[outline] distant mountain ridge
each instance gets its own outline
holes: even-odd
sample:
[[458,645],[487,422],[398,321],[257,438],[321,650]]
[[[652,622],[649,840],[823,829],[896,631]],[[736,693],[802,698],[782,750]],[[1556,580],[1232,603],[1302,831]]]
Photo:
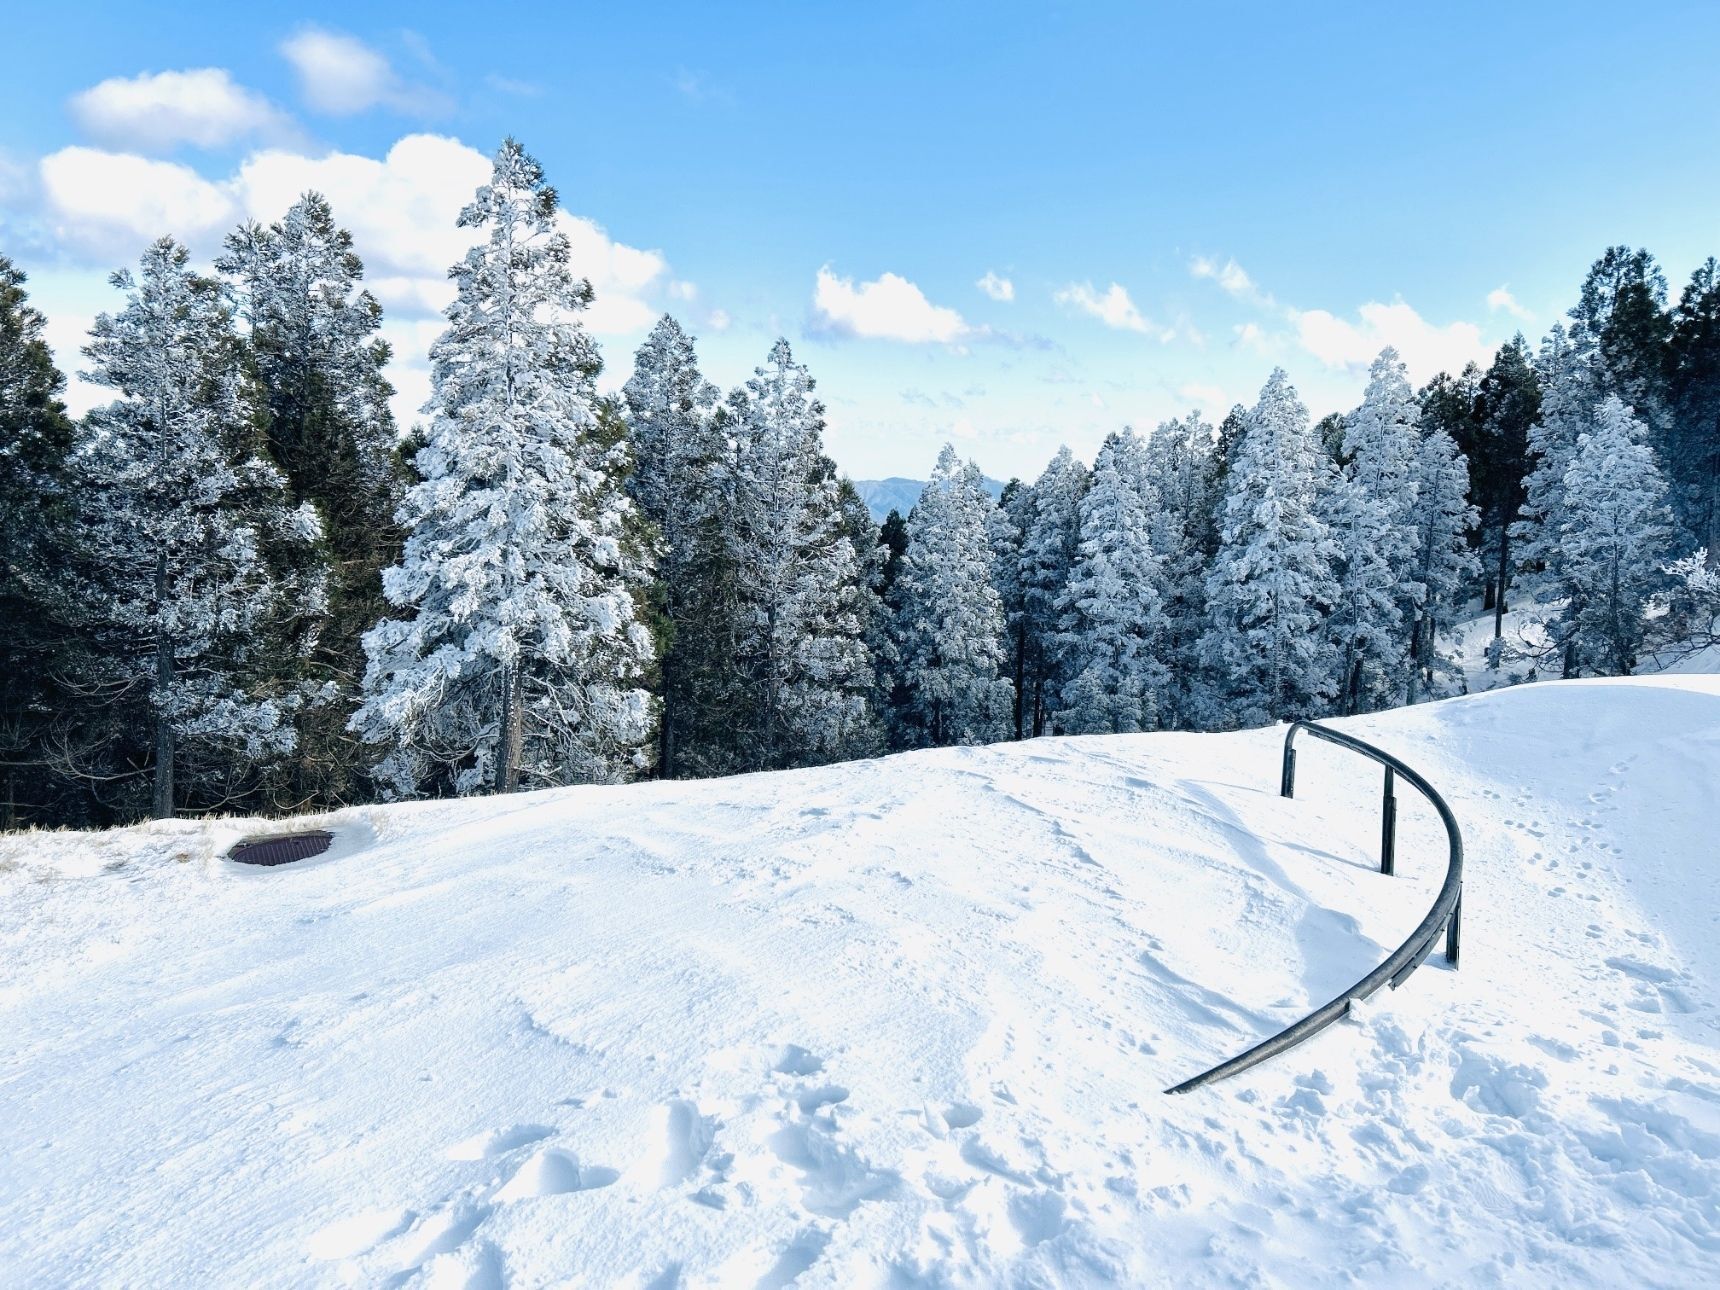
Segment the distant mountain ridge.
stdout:
[[[891,510],[898,510],[905,518],[918,499],[927,481],[898,477],[891,477],[883,480],[853,480],[855,488],[866,504],[873,520],[880,523],[886,518]],[[1002,481],[982,476],[985,488],[994,500],[1000,497],[1005,485]]]

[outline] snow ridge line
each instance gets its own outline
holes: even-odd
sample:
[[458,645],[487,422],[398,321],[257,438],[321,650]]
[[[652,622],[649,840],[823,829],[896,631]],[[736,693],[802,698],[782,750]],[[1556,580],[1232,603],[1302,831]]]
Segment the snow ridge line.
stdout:
[[1200,1074],[1166,1090],[1167,1095],[1185,1093],[1245,1071],[1305,1041],[1347,1014],[1353,1002],[1366,999],[1387,983],[1394,990],[1425,961],[1442,932],[1446,935],[1446,960],[1455,969],[1458,964],[1461,911],[1463,849],[1460,827],[1445,800],[1421,774],[1393,755],[1357,737],[1312,721],[1293,721],[1284,741],[1281,797],[1294,798],[1295,768],[1294,740],[1299,731],[1358,753],[1387,767],[1388,830],[1394,805],[1389,793],[1393,773],[1418,789],[1434,808],[1445,827],[1449,842],[1448,867],[1444,882],[1431,907],[1414,931],[1384,962],[1343,993],[1274,1036]]

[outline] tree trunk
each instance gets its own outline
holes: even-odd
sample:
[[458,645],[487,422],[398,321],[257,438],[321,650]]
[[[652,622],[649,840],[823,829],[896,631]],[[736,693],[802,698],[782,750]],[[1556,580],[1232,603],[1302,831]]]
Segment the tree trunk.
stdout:
[[496,793],[509,793],[517,791],[520,771],[519,767],[523,741],[523,715],[521,702],[519,673],[516,667],[509,667],[504,671],[503,682],[502,709],[493,786]]
[[1706,557],[1705,564],[1708,569],[1720,568],[1720,471],[1710,476],[1707,492]]
[[166,711],[166,700],[174,679],[174,651],[172,638],[162,624],[167,590],[167,564],[165,551],[158,554],[156,572],[156,675],[151,700],[154,711],[154,763],[152,793],[152,818],[169,819],[174,815],[175,786],[174,781],[175,742],[172,722]]
[[1426,620],[1425,614],[1418,612],[1413,621],[1409,655],[1411,664],[1407,690],[1407,703],[1412,706],[1419,701],[1422,677],[1424,624]]
[[674,719],[677,713],[675,685],[673,675],[672,650],[664,656],[662,667],[662,681],[663,699],[659,735],[659,754],[657,772],[659,778],[672,778],[674,771],[675,742],[674,735]]
[[1018,742],[1023,738],[1024,724],[1025,670],[1026,645],[1025,628],[1020,626],[1016,631],[1014,673],[1015,687],[1013,716],[1014,722],[1014,737]]
[[1506,593],[1509,565],[1509,523],[1503,523],[1501,528],[1494,609],[1495,613],[1495,630],[1494,637],[1496,641],[1502,639],[1502,620],[1507,607],[1506,602]]

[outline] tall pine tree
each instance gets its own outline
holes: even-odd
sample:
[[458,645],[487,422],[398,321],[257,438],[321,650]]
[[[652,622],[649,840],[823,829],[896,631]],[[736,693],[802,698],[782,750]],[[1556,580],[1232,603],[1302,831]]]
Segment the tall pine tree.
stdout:
[[1572,321],[1571,342],[1579,354],[1592,363],[1597,385],[1596,401],[1615,394],[1650,430],[1649,445],[1657,452],[1665,452],[1669,420],[1667,396],[1667,346],[1673,323],[1665,308],[1667,283],[1653,256],[1645,250],[1616,246],[1608,248],[1587,273],[1576,305],[1568,312]]
[[1001,673],[1005,665],[1003,604],[991,580],[991,552],[987,531],[988,514],[993,509],[976,465],[962,465],[952,446],[946,446],[907,521],[908,541],[894,589],[897,656],[902,695],[901,721],[907,746],[937,746],[986,742],[1003,737],[1009,729],[1013,704],[1012,685]]
[[1475,500],[1481,512],[1482,539],[1489,575],[1489,598],[1495,613],[1495,644],[1503,638],[1503,616],[1508,608],[1508,591],[1516,564],[1510,536],[1525,498],[1525,482],[1529,467],[1529,431],[1538,419],[1541,391],[1525,342],[1519,334],[1497,351],[1493,362],[1478,384],[1474,404],[1474,440],[1457,439],[1470,463]]
[[1627,675],[1634,669],[1644,633],[1644,611],[1652,594],[1662,582],[1672,532],[1663,479],[1646,440],[1646,427],[1616,395],[1609,395],[1598,409],[1593,429],[1583,434],[1565,480],[1567,508],[1562,523],[1565,577],[1570,591],[1557,631],[1573,655],[1572,673]]
[[1063,602],[1080,545],[1080,504],[1089,484],[1088,472],[1066,447],[1062,447],[1032,487],[1032,505],[1024,523],[1020,557],[1020,574],[1024,655],[1022,693],[1024,733],[1035,736],[1054,732],[1054,716],[1061,688],[1068,674],[1061,623]]
[[1417,534],[1414,518],[1417,510],[1415,461],[1421,440],[1417,428],[1419,409],[1398,351],[1388,347],[1374,361],[1362,404],[1344,420],[1340,464],[1325,508],[1337,551],[1338,598],[1329,624],[1338,660],[1339,707],[1345,714],[1373,710],[1400,700],[1407,687],[1408,623],[1426,594],[1416,574]]
[[329,612],[310,657],[312,677],[336,689],[340,700],[310,707],[301,712],[293,788],[297,797],[326,802],[346,800],[359,788],[362,750],[345,735],[344,727],[356,705],[364,661],[361,636],[386,610],[380,571],[399,557],[400,536],[393,517],[405,490],[406,473],[388,400],[393,391],[383,374],[390,348],[379,336],[381,308],[362,284],[363,268],[347,232],[337,226],[327,200],[308,192],[274,225],[246,224],[230,236],[216,267],[234,281],[267,442],[295,500],[313,504],[321,519],[329,571]]
[[302,669],[290,654],[315,638],[305,624],[322,616],[326,603],[320,564],[313,556],[321,526],[311,506],[290,507],[283,476],[267,458],[225,292],[219,283],[188,270],[186,249],[164,238],[145,252],[137,277],[123,270],[111,279],[129,298],[121,313],[97,317],[87,349],[90,381],[116,390],[120,398],[88,415],[78,462],[79,543],[90,553],[87,628],[102,666],[81,680],[88,696],[110,700],[116,754],[128,755],[121,729],[142,728],[148,743],[129,752],[150,769],[150,813],[165,818],[181,806],[225,806],[249,791],[246,775],[287,755],[297,744],[291,717],[304,695],[292,683]]
[[484,237],[452,271],[458,295],[446,312],[448,326],[431,349],[433,386],[426,443],[415,459],[423,480],[409,491],[398,517],[408,532],[402,562],[385,573],[385,594],[405,616],[382,621],[366,635],[365,701],[352,727],[385,751],[377,772],[392,793],[510,791],[520,786],[616,780],[648,765],[653,711],[644,683],[653,648],[635,602],[646,576],[621,487],[627,466],[625,438],[599,419],[594,390],[599,358],[577,316],[593,298],[590,285],[570,272],[568,240],[554,226],[557,198],[537,162],[510,138],[495,156],[493,173],[457,221]]
[[1201,642],[1202,661],[1214,672],[1215,690],[1208,725],[1248,726],[1315,713],[1332,697],[1335,687],[1321,626],[1338,595],[1331,565],[1338,551],[1317,511],[1317,497],[1327,465],[1305,409],[1283,369],[1274,369],[1249,417],[1229,463],[1218,553],[1206,582],[1210,624]]
[[1672,430],[1665,464],[1675,489],[1676,508],[1687,531],[1698,546],[1706,549],[1709,567],[1720,567],[1720,265],[1711,257],[1695,271],[1674,312],[1670,340],[1669,404]]
[[1032,487],[1012,478],[1005,487],[997,506],[988,514],[987,527],[992,556],[992,577],[1001,599],[1004,616],[1006,667],[1013,690],[1012,724],[1014,739],[1022,739],[1032,720],[1023,700],[1027,690],[1028,628],[1024,596],[1022,550],[1035,505]]
[[1145,445],[1127,428],[1107,439],[1096,459],[1091,485],[1079,504],[1079,551],[1062,602],[1061,651],[1068,665],[1056,724],[1066,733],[1135,733],[1158,725],[1160,702],[1169,674],[1162,655],[1167,623],[1162,589],[1166,556],[1153,545],[1154,518],[1162,506],[1145,468]]
[[1480,564],[1468,538],[1479,519],[1479,511],[1469,503],[1470,483],[1468,464],[1449,433],[1440,425],[1426,425],[1411,470],[1416,500],[1414,578],[1423,591],[1410,616],[1408,703],[1415,703],[1428,696],[1438,696],[1452,688],[1446,683],[1461,676],[1454,661],[1439,653],[1439,635],[1451,622]]
[[865,641],[864,567],[846,531],[835,467],[823,451],[823,409],[806,368],[796,362],[786,340],[777,341],[766,364],[728,401],[734,430],[729,538],[736,593],[735,658],[745,703],[734,726],[736,768],[768,769],[862,755],[876,746],[878,721],[870,702],[877,680]]
[[68,535],[68,472],[75,431],[60,399],[65,384],[44,338],[46,318],[27,303],[24,273],[0,256],[0,517],[0,658],[0,829],[26,822],[46,822],[64,790],[46,771],[44,743],[64,704],[53,674],[65,658],[67,604],[61,588]]
[[1212,427],[1195,414],[1161,424],[1147,442],[1144,456],[1145,474],[1158,504],[1150,519],[1154,550],[1162,554],[1163,609],[1166,621],[1160,654],[1169,672],[1163,687],[1158,720],[1169,728],[1184,728],[1201,704],[1202,671],[1198,651],[1206,614],[1207,533],[1214,531],[1214,443]]
[[634,451],[634,465],[628,488],[643,514],[656,526],[660,539],[657,574],[668,631],[661,662],[662,713],[659,736],[658,773],[671,777],[699,767],[711,734],[705,720],[720,717],[723,707],[723,678],[728,665],[727,608],[733,594],[724,570],[724,472],[728,448],[716,412],[719,391],[698,370],[693,340],[673,317],[663,316],[640,349],[624,391]]

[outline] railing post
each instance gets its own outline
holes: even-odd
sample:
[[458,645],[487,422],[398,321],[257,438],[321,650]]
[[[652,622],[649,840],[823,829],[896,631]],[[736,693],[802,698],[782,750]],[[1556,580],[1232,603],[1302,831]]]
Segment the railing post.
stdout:
[[1294,726],[1286,738],[1283,756],[1281,775],[1281,797],[1294,798],[1296,754],[1292,742],[1295,732]]
[[1447,922],[1446,935],[1446,956],[1448,963],[1454,970],[1459,964],[1462,899],[1461,890]]
[[1393,875],[1395,871],[1395,839],[1396,803],[1394,788],[1394,771],[1388,764],[1384,774],[1381,865],[1380,872],[1385,875]]

